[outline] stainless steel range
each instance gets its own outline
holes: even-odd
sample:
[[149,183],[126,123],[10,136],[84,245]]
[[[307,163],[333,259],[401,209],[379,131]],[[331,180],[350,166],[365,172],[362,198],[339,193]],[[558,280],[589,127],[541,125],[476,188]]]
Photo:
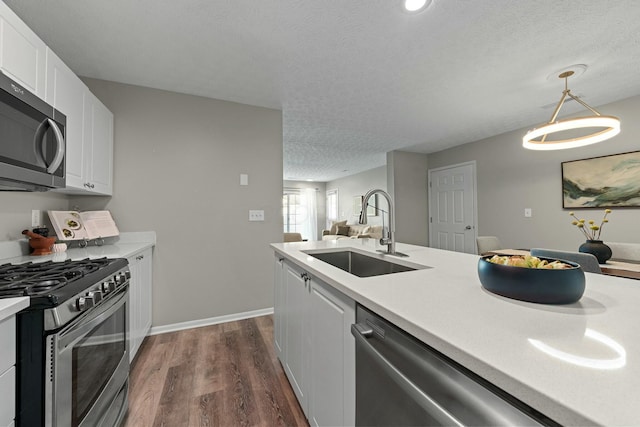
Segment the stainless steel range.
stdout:
[[103,259],[0,265],[0,298],[29,295],[31,306],[17,315],[17,368],[16,421],[18,426],[116,426],[122,421],[127,410],[129,362],[128,349],[128,291],[130,275],[126,259]]

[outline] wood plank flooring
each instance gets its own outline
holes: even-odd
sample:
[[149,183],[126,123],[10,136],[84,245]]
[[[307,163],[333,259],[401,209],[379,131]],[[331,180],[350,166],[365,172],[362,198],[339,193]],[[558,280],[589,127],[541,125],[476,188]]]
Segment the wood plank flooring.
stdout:
[[273,326],[272,315],[255,318],[147,337],[143,343],[131,369],[130,382],[129,410],[124,427],[234,426],[309,426],[276,356],[273,346]]

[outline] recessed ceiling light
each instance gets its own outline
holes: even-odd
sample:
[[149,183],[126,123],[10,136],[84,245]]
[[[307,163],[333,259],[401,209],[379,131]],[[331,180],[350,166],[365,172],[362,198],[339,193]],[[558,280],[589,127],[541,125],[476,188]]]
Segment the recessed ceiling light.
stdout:
[[405,12],[414,13],[418,13],[424,10],[429,7],[433,0],[402,0],[402,7]]

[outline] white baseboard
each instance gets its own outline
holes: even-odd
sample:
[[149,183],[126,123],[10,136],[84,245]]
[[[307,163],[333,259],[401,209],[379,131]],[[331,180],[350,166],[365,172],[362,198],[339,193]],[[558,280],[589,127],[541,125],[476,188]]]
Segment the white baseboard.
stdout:
[[245,319],[273,314],[274,310],[272,306],[271,308],[268,308],[233,314],[197,320],[165,325],[151,328],[148,335],[153,335],[177,331],[194,328],[212,325]]

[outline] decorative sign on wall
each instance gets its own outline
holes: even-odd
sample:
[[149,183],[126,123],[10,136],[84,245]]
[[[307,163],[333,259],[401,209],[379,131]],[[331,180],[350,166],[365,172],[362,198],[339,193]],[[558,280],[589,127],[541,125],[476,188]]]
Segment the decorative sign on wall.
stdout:
[[563,208],[571,209],[580,208],[633,207],[640,207],[640,151],[632,152],[566,162],[562,162],[562,174]]
[[[377,203],[377,194],[374,194],[369,200],[367,208],[367,216],[378,216]],[[354,200],[353,211],[354,215],[359,215],[362,210],[362,207],[364,196],[360,195],[361,196],[354,196]]]

